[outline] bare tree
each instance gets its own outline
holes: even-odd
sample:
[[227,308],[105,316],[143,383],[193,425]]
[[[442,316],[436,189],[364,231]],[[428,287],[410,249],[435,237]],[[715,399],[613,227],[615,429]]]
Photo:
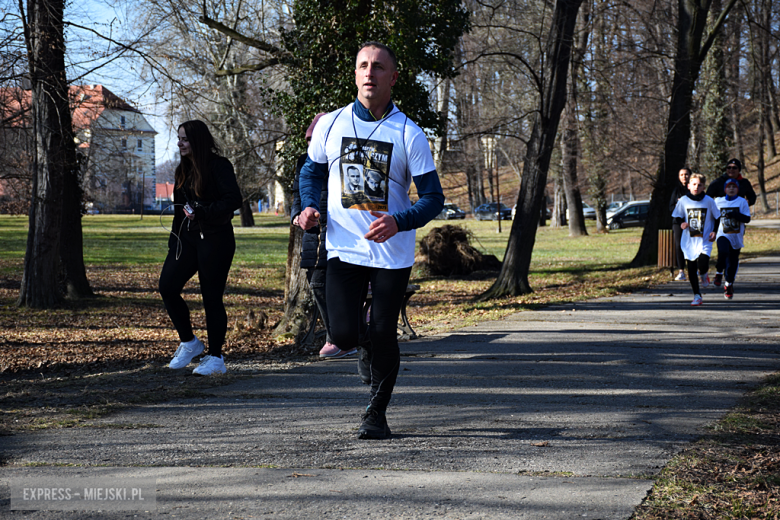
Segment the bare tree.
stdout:
[[481,297],[483,299],[532,292],[528,279],[530,264],[548,171],[561,114],[566,101],[566,84],[577,16],[582,0],[557,0],[550,24],[540,68],[536,74],[539,99],[539,108],[535,116],[525,158],[520,192],[518,196],[516,217],[513,222],[502,268],[496,281]]
[[41,308],[49,308],[57,305],[62,297],[58,278],[63,201],[62,194],[67,173],[75,169],[75,147],[71,128],[67,81],[65,75],[64,0],[29,0],[26,14],[20,1],[19,13],[23,22],[32,90],[32,116],[35,150],[33,161],[33,196],[29,219],[29,228],[22,283],[18,300],[18,305]]
[[658,170],[650,204],[648,220],[643,232],[638,252],[632,261],[632,265],[648,265],[656,262],[658,245],[657,236],[658,230],[671,225],[671,217],[668,213],[668,200],[677,181],[675,173],[685,165],[691,133],[691,111],[693,104],[693,92],[703,61],[713,42],[714,37],[737,0],[730,0],[719,15],[708,35],[704,34],[707,20],[712,0],[678,0],[678,28],[674,75],[664,151],[664,158]]

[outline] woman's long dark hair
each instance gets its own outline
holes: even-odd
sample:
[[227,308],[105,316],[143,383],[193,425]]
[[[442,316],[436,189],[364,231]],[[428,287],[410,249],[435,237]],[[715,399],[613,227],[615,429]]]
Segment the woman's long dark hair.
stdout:
[[190,154],[183,156],[175,171],[175,182],[176,188],[181,188],[189,180],[196,196],[200,196],[210,174],[209,161],[213,155],[219,156],[220,152],[210,131],[205,123],[199,120],[192,120],[182,123],[178,128],[179,130],[183,128],[187,137],[191,150]]

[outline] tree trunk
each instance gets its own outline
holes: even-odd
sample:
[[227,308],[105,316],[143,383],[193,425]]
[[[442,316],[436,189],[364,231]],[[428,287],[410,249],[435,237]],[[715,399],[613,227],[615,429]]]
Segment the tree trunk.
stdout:
[[557,175],[554,179],[554,196],[552,217],[550,226],[554,228],[559,228],[566,224],[566,220],[565,216],[566,212],[566,207],[565,196],[563,192],[563,188],[562,175]]
[[693,104],[693,90],[697,81],[703,60],[706,56],[715,33],[719,30],[727,13],[732,9],[737,0],[730,0],[713,27],[712,32],[705,42],[704,34],[710,3],[706,1],[702,4],[694,0],[678,0],[678,35],[675,60],[675,68],[664,149],[664,156],[658,170],[652,192],[648,218],[637,253],[631,263],[633,267],[656,264],[657,260],[658,241],[657,237],[659,229],[667,229],[671,227],[671,215],[668,210],[668,203],[672,192],[678,181],[677,172],[685,166],[690,138],[691,120],[690,115]]
[[240,215],[241,227],[254,227],[255,223],[251,207],[250,201],[245,198],[240,209]]
[[434,154],[433,152],[434,165],[439,174],[443,176],[442,166],[444,155],[447,149],[447,141],[448,119],[450,96],[450,79],[445,77],[437,86],[437,111],[443,122],[443,131],[442,135],[435,138],[434,145]]
[[581,195],[578,184],[577,165],[578,139],[577,140],[576,100],[571,93],[572,87],[570,83],[564,118],[564,127],[561,140],[562,168],[563,185],[568,209],[568,217],[569,236],[584,236],[588,235],[584,220]]
[[759,124],[758,139],[757,162],[757,176],[759,191],[758,195],[761,203],[764,214],[769,212],[769,207],[766,194],[765,171],[766,164],[764,159],[765,151],[765,146],[766,126],[769,124],[765,115],[765,105],[759,102]]
[[60,249],[60,258],[63,272],[65,293],[69,299],[75,299],[94,297],[86,272],[83,254],[82,214],[83,194],[78,163],[76,156],[72,130],[70,111],[60,115],[68,117],[67,124],[63,120],[65,138],[64,142],[66,161],[64,172],[63,205],[62,225]]
[[497,279],[491,287],[478,298],[483,299],[533,292],[528,281],[531,259],[550,161],[552,155],[561,114],[566,102],[567,77],[574,33],[577,16],[582,0],[557,0],[545,48],[539,106],[527,146],[520,191],[518,195],[516,216],[512,223],[511,231],[501,270]]
[[[569,214],[568,224],[570,236],[584,236],[588,235],[583,214],[581,194],[578,177],[579,137],[577,90],[578,81],[588,37],[588,32],[586,29],[581,36],[578,44],[572,48],[569,85],[564,116],[564,127],[561,140],[562,168],[563,183]],[[587,6],[584,11],[587,17]]]
[[67,145],[65,141],[70,132],[65,132],[60,118],[62,114],[69,114],[68,91],[65,75],[65,44],[63,30],[64,0],[29,0],[27,15],[19,13],[26,22],[24,27],[32,88],[32,106],[35,153],[34,159],[33,196],[30,209],[28,239],[18,305],[39,308],[51,308],[60,303],[62,296],[58,282],[64,178]]
[[285,312],[281,320],[275,329],[274,334],[291,334],[295,339],[296,344],[299,344],[307,332],[314,312],[315,303],[304,271],[300,266],[301,259],[300,254],[304,232],[299,226],[290,226],[285,283]]

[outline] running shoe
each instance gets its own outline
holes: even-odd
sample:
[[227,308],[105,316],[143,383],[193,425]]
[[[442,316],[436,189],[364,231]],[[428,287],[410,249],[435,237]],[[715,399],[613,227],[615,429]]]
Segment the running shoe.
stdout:
[[372,408],[368,408],[362,417],[362,423],[357,434],[359,439],[385,439],[391,437],[391,432],[388,425],[387,425],[385,413],[376,410]]
[[699,294],[695,295],[693,300],[690,305],[693,306],[701,306],[703,302],[701,295],[697,295]]
[[723,278],[723,274],[721,273],[716,273],[713,283],[716,287],[720,287],[722,283]]
[[733,284],[728,284],[728,282],[725,286],[724,293],[724,298],[731,300],[733,297]]
[[335,359],[345,357],[356,353],[358,349],[353,349],[349,351],[345,351],[340,349],[335,345],[327,341],[319,353],[319,357],[324,358],[331,358]]
[[710,279],[707,272],[701,277],[701,284],[703,288],[708,288],[710,284]]
[[226,373],[226,367],[222,356],[219,357],[207,355],[202,358],[199,365],[192,372],[196,375],[207,376]]
[[680,270],[678,274],[674,279],[676,281],[687,281],[687,279],[684,271],[682,270]]
[[189,342],[180,344],[175,353],[174,357],[168,366],[173,369],[178,369],[186,367],[192,360],[196,356],[200,354],[204,351],[204,344],[197,338],[195,338]]

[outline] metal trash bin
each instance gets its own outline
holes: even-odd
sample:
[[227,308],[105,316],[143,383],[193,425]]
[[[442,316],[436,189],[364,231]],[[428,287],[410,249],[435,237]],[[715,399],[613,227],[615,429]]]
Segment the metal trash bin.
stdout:
[[667,267],[671,268],[674,267],[675,257],[675,250],[673,236],[673,230],[669,229],[662,229],[658,231],[658,267]]

